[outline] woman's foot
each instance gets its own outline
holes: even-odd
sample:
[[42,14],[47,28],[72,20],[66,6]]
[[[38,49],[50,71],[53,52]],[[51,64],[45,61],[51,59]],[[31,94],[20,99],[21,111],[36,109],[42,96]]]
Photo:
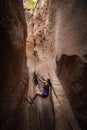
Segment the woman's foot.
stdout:
[[34,103],[33,102],[32,98],[30,96],[25,100],[30,104]]

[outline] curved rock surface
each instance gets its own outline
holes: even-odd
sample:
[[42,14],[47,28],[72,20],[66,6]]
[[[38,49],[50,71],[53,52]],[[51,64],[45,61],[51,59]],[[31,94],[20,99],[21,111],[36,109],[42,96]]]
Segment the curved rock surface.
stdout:
[[64,1],[58,0],[48,0],[50,1],[45,0],[43,1],[39,0],[36,6],[33,19],[34,19],[34,41],[33,52],[35,55],[35,64],[31,68],[33,67],[33,71],[35,69],[36,72],[43,77],[45,77],[45,79],[49,77],[49,72],[52,71],[56,72],[57,75],[64,89],[72,107],[76,118],[78,121],[82,130],[84,130],[87,126],[87,109],[86,111],[87,105],[87,101],[86,103],[87,97],[87,91],[86,87],[87,83],[86,77],[87,59],[87,43],[86,45],[87,39],[87,35],[86,37],[87,31],[87,15],[86,17],[87,11],[87,4],[86,0],[77,0],[79,1],[71,0],[73,1],[67,0],[62,0]]
[[5,1],[7,0],[0,0],[0,130],[13,130],[17,129],[17,130],[21,129],[21,130],[26,128],[27,127],[26,118],[28,116],[25,116],[27,112],[24,110],[26,109],[23,104],[23,96],[26,94],[28,81],[28,77],[26,63],[25,43],[26,39],[26,24],[23,9],[22,1],[20,0],[16,1],[12,0]]

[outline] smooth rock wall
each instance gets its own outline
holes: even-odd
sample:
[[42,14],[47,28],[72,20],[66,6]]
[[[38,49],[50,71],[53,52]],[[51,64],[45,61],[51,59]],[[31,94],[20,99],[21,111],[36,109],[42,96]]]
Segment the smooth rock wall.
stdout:
[[87,90],[86,85],[87,87],[87,81],[86,77],[87,73],[87,14],[87,1],[85,0],[65,0],[61,1],[57,0],[51,0],[50,9],[50,18],[53,28],[53,34],[52,36],[54,40],[55,50],[57,62],[57,73],[60,80],[66,92],[68,98],[71,104],[76,117],[77,118],[82,129],[83,130],[87,128]]
[[[7,0],[9,1],[4,0],[0,0],[0,113],[1,111],[0,118],[0,130],[3,130],[14,129],[12,126],[13,122],[17,119],[18,112],[15,111],[19,108],[20,108],[20,104],[22,103],[23,99],[23,95],[27,94],[26,93],[28,78],[26,63],[25,45],[26,37],[26,24],[23,9],[22,0],[14,1],[16,0]],[[17,121],[18,124],[19,121],[20,123],[22,119],[18,120]],[[22,112],[20,115],[23,114]],[[21,109],[18,110],[21,111]],[[16,114],[16,119],[15,117]],[[19,128],[17,129],[19,130]],[[22,128],[20,129],[22,130]]]

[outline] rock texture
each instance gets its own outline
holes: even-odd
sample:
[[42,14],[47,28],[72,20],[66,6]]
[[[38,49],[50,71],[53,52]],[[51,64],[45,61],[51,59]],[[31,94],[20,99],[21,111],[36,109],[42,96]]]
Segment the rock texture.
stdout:
[[[34,11],[33,17],[28,9],[25,13],[26,15],[27,24],[28,28],[28,34],[26,46],[27,54],[27,64],[29,68],[29,87],[28,96],[29,94],[32,98],[33,93],[34,95],[34,90],[38,91],[42,90],[42,84],[40,84],[38,90],[37,87],[32,84],[33,81],[32,80],[33,73],[36,72],[38,75],[43,76],[44,74],[44,78],[47,78],[48,75],[45,69],[46,68],[46,64],[45,63],[47,60],[47,59],[51,60],[50,56],[51,57],[53,56],[49,55],[48,54],[51,53],[50,50],[52,51],[53,47],[52,49],[49,39],[49,35],[46,34],[50,33],[48,31],[49,26],[48,21],[48,17],[46,22],[45,20],[46,20],[45,16],[47,17],[50,15],[45,11],[48,10],[47,6],[49,5],[46,0],[40,3],[38,2]],[[54,114],[53,105],[50,97],[45,100],[41,99],[38,97],[36,104],[37,104],[35,107],[35,103],[32,107],[29,107],[30,129],[30,130],[35,128],[36,130],[38,129],[43,130],[45,129],[52,130],[54,129]],[[34,118],[35,110],[36,111],[36,115]],[[43,73],[43,68],[44,70],[45,73]],[[48,55],[48,56],[46,59],[47,54]],[[38,118],[38,122],[37,124],[37,120]],[[34,124],[32,127],[32,123]],[[44,68],[42,67],[43,65],[44,67]],[[36,107],[37,111],[35,109]],[[29,31],[30,30],[32,31]],[[45,62],[44,61],[45,59]],[[49,116],[46,116],[47,115]],[[36,128],[35,127],[36,125]]]
[[35,66],[35,62],[34,49],[34,31],[33,33],[34,27],[33,14],[34,11],[32,10],[25,10],[25,14],[27,25],[27,31],[28,33],[26,43],[26,50],[27,60],[27,64],[29,68],[33,71],[34,71]]
[[[26,128],[23,123],[24,121],[25,120],[26,120],[24,115],[26,114],[24,110],[25,110],[25,108],[23,104],[23,97],[26,93],[27,87],[28,77],[26,63],[25,48],[26,34],[26,26],[24,14],[23,9],[22,2],[21,0],[17,1],[7,0],[9,1],[4,0],[0,0],[0,130],[13,130],[17,129],[17,130]],[[22,121],[22,125],[20,125],[21,123]],[[16,127],[16,128],[13,127],[17,126]]]
[[[69,99],[75,114],[81,126],[82,130],[86,129],[87,127],[87,109],[86,111],[87,105],[87,101],[86,103],[87,97],[87,88],[86,90],[87,82],[86,78],[87,70],[87,57],[86,59],[87,51],[87,35],[86,37],[87,31],[87,15],[86,17],[87,11],[87,2],[84,0],[80,0],[76,1],[74,0],[73,1],[67,0],[61,1],[53,0],[55,1],[51,1],[50,16],[51,16],[50,19],[52,21],[53,27],[53,35],[52,35],[54,40],[55,50],[57,58],[57,70],[58,76],[64,88]],[[52,18],[53,16],[53,20]]]
[[52,53],[54,49],[54,45],[52,44],[52,40],[51,36],[52,32],[51,31],[53,30],[50,30],[51,26],[50,23],[51,25],[49,18],[49,4],[50,2],[46,0],[42,1],[39,1],[35,9],[34,14],[34,36],[36,47],[34,49],[37,53],[37,55],[39,59],[39,60],[43,60],[44,58],[44,57],[48,59],[49,58],[51,57],[51,59],[54,55],[54,53]]
[[86,128],[87,128],[87,91],[86,87],[87,83],[86,79],[87,71],[87,63],[84,63],[79,56],[75,55],[68,56],[66,55],[62,55],[62,56],[60,60],[61,61],[57,61],[58,76],[66,92],[68,99],[69,99],[76,117],[78,120],[82,129],[83,130]]
[[64,1],[58,0],[45,0],[43,1],[39,0],[36,6],[34,13],[34,44],[33,48],[35,53],[34,53],[36,58],[35,71],[41,75],[46,78],[48,77],[48,70],[55,70],[57,66],[57,68],[56,72],[64,88],[68,98],[72,106],[75,115],[82,129],[83,130],[87,128],[87,109],[86,111],[87,105],[87,91],[86,87],[87,83],[86,77],[87,71],[87,23],[87,4],[86,0],[62,0]]

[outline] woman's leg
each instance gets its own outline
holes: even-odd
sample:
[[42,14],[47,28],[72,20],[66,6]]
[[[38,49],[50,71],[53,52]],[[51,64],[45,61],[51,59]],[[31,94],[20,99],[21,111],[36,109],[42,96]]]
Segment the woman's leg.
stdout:
[[38,96],[42,97],[42,92],[36,92],[33,98],[32,99],[32,104],[33,102],[37,97]]
[[35,97],[30,97],[30,95],[28,99],[25,100],[29,103],[32,104],[33,102],[37,97],[38,96],[43,97],[41,92],[36,92],[34,96]]

